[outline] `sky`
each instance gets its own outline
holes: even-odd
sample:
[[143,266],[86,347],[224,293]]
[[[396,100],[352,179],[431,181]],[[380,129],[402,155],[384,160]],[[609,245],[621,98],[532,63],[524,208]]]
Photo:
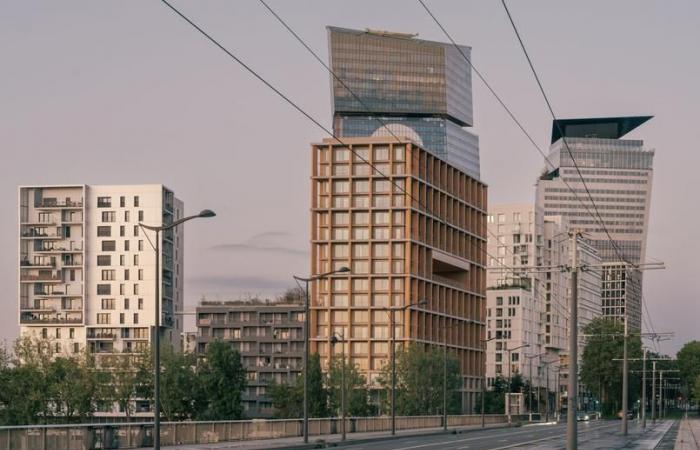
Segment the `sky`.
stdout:
[[[4,1],[0,8],[0,201],[5,207],[0,217],[0,284],[6,288],[0,298],[0,339],[13,340],[18,334],[17,264],[17,186],[27,184],[167,184],[184,202],[187,211],[216,210],[217,218],[187,223],[185,249],[185,293],[187,310],[202,298],[231,299],[248,296],[272,297],[293,285],[292,276],[309,272],[310,144],[327,136],[195,31],[159,1]],[[510,1],[509,6],[559,118],[644,115],[656,117],[626,137],[640,139],[656,151],[647,257],[665,261],[667,270],[646,272],[644,296],[656,332],[675,331],[674,339],[659,343],[662,352],[675,353],[685,341],[698,338],[699,297],[692,281],[697,275],[700,243],[696,229],[700,216],[697,180],[700,103],[700,59],[696,58],[700,32],[700,3],[692,0],[591,0],[584,2],[553,0]],[[180,9],[327,127],[331,126],[329,75],[256,0],[171,0]],[[543,149],[548,147],[552,121],[499,1],[493,0],[425,0],[457,43],[472,46],[472,61]],[[417,33],[422,39],[447,40],[416,0],[267,0],[270,4],[323,58],[327,58],[326,25]],[[481,175],[489,187],[489,202],[534,202],[534,183],[543,165],[543,160],[478,79],[473,78],[475,131],[480,137]]]

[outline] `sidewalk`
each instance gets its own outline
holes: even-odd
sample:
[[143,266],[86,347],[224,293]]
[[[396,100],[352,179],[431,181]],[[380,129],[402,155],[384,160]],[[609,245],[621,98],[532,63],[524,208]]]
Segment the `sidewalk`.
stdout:
[[[317,448],[317,443],[328,443],[336,445],[341,444],[341,434],[314,436],[309,436],[309,444],[304,445],[302,437],[284,438],[241,441],[223,442],[207,444],[194,444],[162,447],[169,450],[239,450],[284,449],[293,448],[297,449],[310,448]],[[374,441],[393,438],[389,432],[348,433],[346,441],[356,444],[366,441]],[[444,434],[443,427],[437,428],[426,428],[414,430],[397,430],[396,437],[422,436],[436,434]],[[461,433],[486,429],[506,428],[507,424],[486,425],[484,429],[479,425],[472,426],[450,427],[447,433]],[[138,450],[149,450],[153,447],[136,449]],[[523,425],[528,424],[524,421]]]
[[674,450],[700,450],[700,419],[682,419],[679,428],[674,448]]

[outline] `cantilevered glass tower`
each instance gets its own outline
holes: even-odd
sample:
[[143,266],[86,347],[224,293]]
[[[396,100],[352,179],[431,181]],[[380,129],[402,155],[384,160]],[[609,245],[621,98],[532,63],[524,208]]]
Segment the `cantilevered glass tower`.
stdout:
[[[567,218],[571,227],[585,232],[596,248],[603,262],[608,265],[602,273],[602,315],[622,320],[628,320],[631,327],[638,330],[641,326],[641,272],[624,268],[622,262],[639,263],[645,259],[653,169],[654,150],[645,147],[642,140],[620,139],[625,135],[649,120],[651,116],[592,118],[559,120],[553,127],[549,159],[554,166],[546,170],[538,181],[537,195],[538,204],[545,210],[545,216],[562,216]],[[581,181],[576,166],[578,166],[586,184]],[[595,202],[595,209],[591,202],[586,187]],[[602,218],[605,228],[599,223]]]
[[330,60],[333,71],[343,82],[331,77],[334,132],[338,137],[395,136],[409,138],[430,152],[447,161],[476,179],[480,178],[478,137],[465,129],[473,125],[471,67],[464,57],[471,58],[471,48],[466,46],[456,47],[450,44],[416,39],[414,35],[367,30],[363,31],[328,27]]

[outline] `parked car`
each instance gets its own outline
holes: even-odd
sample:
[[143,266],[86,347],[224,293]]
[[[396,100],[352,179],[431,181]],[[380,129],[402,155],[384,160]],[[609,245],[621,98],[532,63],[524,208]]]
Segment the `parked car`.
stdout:
[[588,413],[584,412],[578,412],[577,417],[577,421],[588,421],[590,420],[590,416]]

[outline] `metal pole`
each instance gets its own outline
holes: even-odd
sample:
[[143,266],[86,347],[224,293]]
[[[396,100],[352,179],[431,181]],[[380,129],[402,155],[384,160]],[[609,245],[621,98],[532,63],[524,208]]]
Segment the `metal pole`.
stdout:
[[646,369],[647,351],[646,347],[643,352],[643,358],[642,381],[641,406],[641,423],[642,429],[646,429]]
[[510,427],[512,423],[511,413],[510,396],[511,392],[512,374],[511,350],[506,348],[507,355],[508,361],[508,379],[506,397],[505,406],[507,417],[507,422]]
[[661,419],[665,418],[664,392],[665,381],[663,380],[664,370],[660,371],[659,390],[659,418]]
[[569,373],[567,403],[567,450],[577,450],[577,405],[578,387],[577,383],[578,369],[577,359],[578,333],[578,274],[577,245],[578,231],[571,232],[572,242],[571,291],[571,301],[569,326],[570,330],[569,355]]
[[528,398],[529,420],[531,423],[532,421],[532,404],[531,406],[532,398],[532,357],[530,357],[529,360],[529,379]]
[[549,387],[549,365],[546,365],[546,371],[547,369],[546,376],[546,397],[545,414],[546,420],[548,423],[549,419],[549,408],[550,404]]
[[481,380],[481,427],[484,428],[485,426],[485,391],[486,377],[485,370]]
[[651,410],[651,417],[652,423],[655,423],[656,417],[655,418],[656,400],[656,361],[652,361],[652,387]]
[[448,430],[447,421],[448,417],[447,416],[447,328],[445,328],[445,340],[444,344],[443,365],[443,430],[446,431]]
[[627,416],[628,410],[628,348],[628,321],[625,313],[624,322],[623,351],[623,366],[622,395],[622,415],[623,413],[621,428],[623,436],[628,436],[628,420]]
[[540,422],[541,420],[541,375],[540,371],[541,365],[540,363],[538,366],[538,373],[537,377],[538,383],[538,387],[536,392],[537,404],[537,411],[539,418]]
[[341,385],[341,423],[342,435],[341,440],[344,441],[346,440],[346,396],[345,367],[345,337],[343,332],[341,344],[342,348]]
[[558,370],[557,373],[556,381],[555,402],[555,412],[557,420],[557,422],[559,418],[561,413],[561,401],[560,378],[560,370]]
[[392,378],[391,401],[391,435],[396,435],[396,412],[395,408],[396,392],[396,361],[395,338],[395,316],[394,318],[395,309],[391,309],[390,317],[391,327],[391,347],[392,369]]
[[160,450],[160,358],[160,272],[160,230],[156,228],[155,233],[155,288],[155,321],[154,330],[155,334],[154,339],[154,398],[155,403],[154,412],[154,450]]
[[305,341],[304,348],[304,375],[303,398],[303,437],[304,443],[308,443],[309,439],[308,422],[309,424],[309,401],[308,397],[309,393],[309,351],[310,353],[309,344],[309,305],[310,301],[309,296],[309,281],[308,278],[305,282],[305,289],[306,293],[305,298],[305,316],[304,337]]

